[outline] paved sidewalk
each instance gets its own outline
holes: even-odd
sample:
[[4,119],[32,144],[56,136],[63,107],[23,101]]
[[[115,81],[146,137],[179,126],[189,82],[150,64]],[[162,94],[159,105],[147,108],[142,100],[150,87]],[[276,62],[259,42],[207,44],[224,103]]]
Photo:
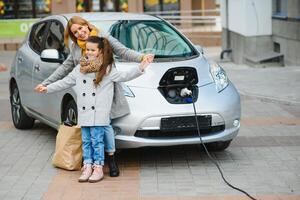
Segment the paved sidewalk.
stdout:
[[[52,167],[51,161],[55,146],[56,130],[37,122],[32,130],[16,130],[11,122],[10,109],[8,98],[8,82],[9,72],[0,73],[0,200],[34,200],[38,199],[51,200],[93,200],[97,199],[122,200],[216,200],[244,200],[249,199],[241,193],[229,188],[222,180],[215,166],[211,163],[206,155],[197,145],[169,147],[133,149],[121,151],[118,158],[121,171],[120,178],[110,178],[105,167],[105,178],[102,182],[94,184],[85,183],[81,184],[77,182],[80,171],[71,172],[58,169]],[[226,151],[211,154],[218,160],[226,178],[233,185],[245,190],[252,195],[261,200],[300,200],[300,194],[300,101],[299,72],[298,67],[271,68],[252,68],[227,62],[222,64],[231,80],[242,94],[242,119],[240,132],[231,145]],[[0,62],[10,65],[13,52],[0,52]],[[205,49],[210,58],[218,58],[220,49],[216,48]]]
[[225,69],[228,75],[230,80],[234,83],[241,95],[273,101],[285,103],[295,103],[300,104],[300,66],[276,67],[256,68],[250,67],[246,65],[238,65],[231,62],[221,62],[219,56],[220,56],[221,48],[219,47],[211,47],[204,49],[204,52],[208,58],[215,60]]

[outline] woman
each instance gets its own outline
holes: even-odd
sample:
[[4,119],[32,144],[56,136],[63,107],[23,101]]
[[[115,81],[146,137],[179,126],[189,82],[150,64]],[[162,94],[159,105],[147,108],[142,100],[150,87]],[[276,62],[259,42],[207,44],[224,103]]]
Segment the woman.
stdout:
[[[89,36],[93,36],[106,37],[108,40],[113,50],[113,53],[121,58],[129,61],[136,62],[146,61],[150,63],[154,60],[154,55],[150,54],[145,55],[135,51],[127,48],[116,39],[110,35],[99,31],[96,27],[91,24],[84,19],[78,16],[73,16],[68,22],[65,32],[65,44],[68,45],[69,36],[73,42],[68,58],[64,62],[64,63],[57,68],[54,73],[35,88],[36,91],[40,92],[43,87],[63,78],[72,71],[74,67],[78,64],[82,53],[85,49],[86,40],[87,40]],[[108,164],[111,177],[119,176],[119,169],[116,162],[114,154],[115,151],[114,134],[113,128],[110,125],[104,136],[105,150],[108,154]],[[129,107],[125,97],[123,94],[122,86],[118,83],[116,83],[114,89],[114,98],[111,110],[111,119],[121,117],[129,113]]]

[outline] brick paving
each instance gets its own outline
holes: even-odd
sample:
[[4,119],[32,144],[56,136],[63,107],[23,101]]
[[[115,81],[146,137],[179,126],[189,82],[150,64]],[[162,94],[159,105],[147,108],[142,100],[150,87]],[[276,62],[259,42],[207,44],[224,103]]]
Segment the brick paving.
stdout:
[[78,183],[77,179],[80,175],[79,171],[72,172],[63,170],[59,170],[58,174],[54,178],[48,189],[48,190],[45,194],[43,199],[47,200],[58,199],[70,199],[74,200],[78,199],[108,199],[112,200],[117,199],[139,199],[139,169],[138,160],[135,152],[131,151],[127,151],[126,154],[122,153],[122,156],[129,158],[126,162],[120,160],[120,165],[121,173],[119,178],[113,178],[109,177],[107,168],[104,169],[105,174],[105,178],[100,182],[92,184],[90,183]]

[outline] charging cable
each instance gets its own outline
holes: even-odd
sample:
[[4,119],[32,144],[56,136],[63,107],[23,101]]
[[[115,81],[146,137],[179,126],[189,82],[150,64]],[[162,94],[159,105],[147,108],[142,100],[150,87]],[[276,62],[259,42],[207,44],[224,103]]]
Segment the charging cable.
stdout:
[[245,191],[241,189],[236,187],[231,184],[226,180],[220,167],[216,160],[211,156],[204,143],[202,140],[200,132],[199,124],[198,123],[197,114],[195,106],[194,97],[192,91],[187,88],[183,88],[180,93],[180,96],[183,97],[190,96],[192,99],[193,106],[195,117],[197,128],[198,135],[200,139],[200,141],[202,145],[205,150],[205,151],[212,163],[214,163],[218,169],[224,182],[229,186],[234,189],[243,193],[249,197],[249,198],[253,200],[257,200]]

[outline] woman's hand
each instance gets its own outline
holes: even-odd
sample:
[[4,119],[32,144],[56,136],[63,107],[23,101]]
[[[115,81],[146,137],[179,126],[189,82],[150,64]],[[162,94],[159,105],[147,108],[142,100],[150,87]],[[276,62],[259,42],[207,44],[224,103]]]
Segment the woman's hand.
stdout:
[[7,68],[4,64],[0,64],[0,72],[5,71],[7,71]]
[[47,87],[41,84],[40,84],[38,85],[33,89],[37,92],[40,93],[46,93],[47,91]]
[[147,61],[149,64],[153,62],[154,58],[154,54],[147,54],[143,56],[143,58],[142,62],[145,61]]
[[39,84],[33,89],[37,92],[39,92],[42,87],[44,87],[44,85],[40,84]]

